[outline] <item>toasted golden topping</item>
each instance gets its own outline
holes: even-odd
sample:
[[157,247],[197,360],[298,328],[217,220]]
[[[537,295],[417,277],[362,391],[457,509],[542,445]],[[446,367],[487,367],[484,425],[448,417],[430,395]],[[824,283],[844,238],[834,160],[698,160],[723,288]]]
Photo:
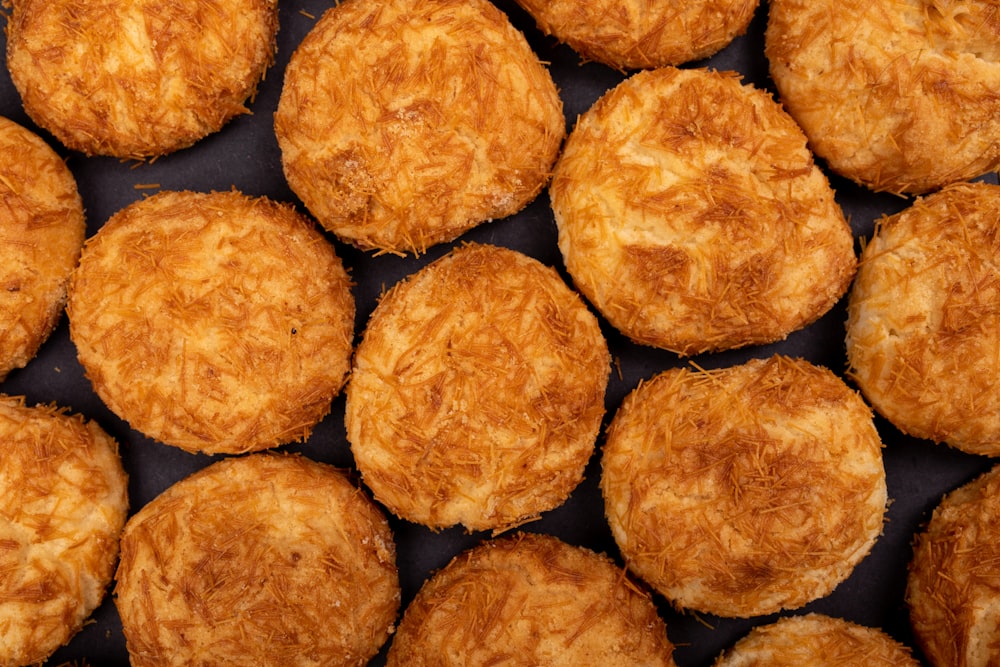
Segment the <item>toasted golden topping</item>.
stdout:
[[672,647],[653,601],[606,557],[543,535],[521,534],[484,543],[460,555],[426,582],[404,614],[388,656],[388,667],[416,667],[454,665],[566,666],[597,665],[608,667],[673,667]]
[[736,74],[666,68],[636,74],[603,96],[577,123],[558,162],[550,191],[559,234],[559,247],[576,285],[614,326],[636,342],[688,354],[777,341],[827,312],[846,290],[855,270],[853,237],[823,173],[817,168],[794,121],[764,92],[741,84]]
[[133,0],[126,2],[63,0],[17,0],[8,25],[7,63],[28,114],[69,148],[87,153],[138,159],[167,153],[187,146],[222,127],[233,116],[247,112],[246,103],[274,57],[278,25],[277,0]]
[[880,220],[873,238],[865,247],[857,279],[849,297],[846,345],[851,374],[873,406],[901,430],[914,436],[947,443],[963,451],[987,455],[1000,455],[1000,261],[1000,186],[981,184],[958,184],[917,200],[901,213]]
[[359,344],[348,389],[345,423],[356,462],[374,496],[401,517],[437,528],[461,524],[471,530],[509,528],[561,504],[582,479],[583,470],[592,453],[604,411],[604,394],[610,371],[610,356],[596,319],[553,269],[511,249],[467,244],[394,286],[380,301]]
[[264,198],[250,198],[235,192],[223,193],[164,192],[132,204],[115,215],[88,241],[71,285],[68,308],[71,337],[96,392],[116,414],[150,437],[192,452],[231,453],[258,450],[305,438],[327,413],[348,373],[354,333],[354,302],[349,279],[334,249],[309,220],[290,207]]
[[901,644],[880,630],[863,626],[837,618],[812,613],[807,615],[782,618],[773,623],[756,627],[716,660],[715,667],[856,667],[860,665],[871,667],[919,667],[920,663],[913,657],[909,648]]
[[78,260],[86,232],[84,210],[74,177],[58,155],[38,136],[10,120],[0,117],[0,315],[0,381],[12,370],[25,366],[48,337],[62,315],[70,275]]
[[1000,166],[1000,9],[994,0],[777,0],[770,3],[765,52],[783,103],[808,134],[811,147],[835,171],[878,191],[921,193],[983,174]]
[[568,44],[586,59],[598,61],[620,69],[653,68],[665,65],[677,65],[713,55],[745,32],[760,0],[704,0],[684,2],[651,3],[646,0],[517,0],[519,4],[533,15],[541,30]]
[[880,440],[866,403],[833,373],[802,360],[774,357],[714,371],[668,370],[641,385],[626,398],[609,427],[603,455],[602,487],[609,524],[629,568],[680,607],[731,617],[747,617],[796,608],[830,593],[867,554],[881,532],[887,497]]
[[26,407],[22,398],[0,395],[0,444],[4,463],[0,468],[0,663],[7,665],[39,664],[78,632],[103,599],[118,556],[118,541],[128,510],[127,480],[115,441],[96,424],[52,406]]
[[1000,468],[993,469],[945,496],[935,510],[925,530],[916,536],[906,593],[911,622],[918,644],[932,664],[938,666],[986,667],[996,663],[1000,638],[1000,538],[997,531],[1000,520]]
[[480,223],[514,214],[534,198],[546,183],[566,129],[559,94],[548,72],[504,14],[486,0],[349,0],[328,11],[296,49],[288,68],[274,123],[289,184],[325,228],[363,249],[399,253],[421,253],[433,244],[451,240]]
[[174,665],[357,666],[367,664],[391,633],[401,600],[392,532],[380,510],[340,470],[297,456],[257,454],[224,459],[174,484],[130,519],[124,531],[115,596],[133,667]]

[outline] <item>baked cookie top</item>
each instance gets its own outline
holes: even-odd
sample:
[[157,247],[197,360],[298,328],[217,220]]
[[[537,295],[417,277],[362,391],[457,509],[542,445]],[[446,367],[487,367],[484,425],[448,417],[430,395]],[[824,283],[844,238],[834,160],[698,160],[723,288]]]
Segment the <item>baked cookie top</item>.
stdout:
[[946,443],[969,453],[1000,455],[1000,261],[1000,186],[975,183],[955,185],[915,201],[909,208],[880,220],[862,255],[859,272],[849,296],[846,344],[850,375],[875,408],[901,430],[913,436]]
[[946,495],[935,509],[926,528],[916,536],[905,596],[912,626],[918,645],[934,666],[958,665],[980,667],[995,664],[1000,654],[1000,586],[998,580],[1000,557],[1000,468],[995,468]]
[[727,617],[747,617],[794,609],[830,593],[868,553],[881,532],[887,497],[880,441],[870,410],[860,396],[830,371],[801,360],[775,356],[713,371],[670,369],[639,385],[625,400],[609,426],[603,452],[601,488],[612,533],[629,568],[679,607]]
[[173,665],[354,666],[367,664],[390,635],[401,603],[393,537],[384,515],[343,471],[299,456],[261,453],[223,459],[174,484],[128,520],[122,538],[115,597],[132,665],[136,667]]
[[422,667],[449,665],[491,665],[575,667],[579,665],[673,667],[672,646],[652,600],[607,557],[549,536],[523,533],[486,542],[459,555],[428,579],[405,611],[386,660],[388,667]]
[[7,28],[7,63],[13,81],[31,118],[69,148],[86,153],[138,159],[165,154],[188,146],[219,129],[234,116],[247,112],[246,103],[274,57],[278,24],[276,0],[19,0],[15,1]]
[[507,17],[487,0],[346,0],[324,14],[297,48],[287,68],[274,124],[289,185],[323,226],[346,241],[366,250],[397,253],[421,253],[432,245],[451,240],[480,223],[512,215],[536,197],[546,183],[566,130],[561,101],[551,76]]
[[867,665],[871,667],[919,667],[920,663],[913,657],[909,649],[879,629],[862,626],[845,620],[816,613],[782,618],[773,623],[756,627],[716,660],[713,667],[844,667],[848,665]]
[[635,74],[604,95],[576,124],[556,165],[550,193],[562,255],[577,287],[614,326],[632,340],[687,355],[777,341],[826,313],[847,289],[855,270],[854,239],[825,176],[814,163],[801,130],[767,93],[741,83],[737,74],[667,67]]
[[127,478],[114,440],[96,424],[52,406],[26,407],[23,398],[0,395],[0,440],[3,444],[3,465],[0,469],[0,628],[0,663],[7,665],[40,664],[78,632],[103,599],[118,557],[118,540],[128,512]]
[[995,0],[961,0],[942,2],[935,0],[776,0],[770,3],[765,52],[782,102],[806,132],[812,149],[835,171],[876,191],[923,193],[994,170],[1000,165],[1000,13]]
[[66,298],[67,283],[80,255],[86,231],[84,208],[74,177],[60,157],[37,135],[9,119],[0,117],[0,382],[12,370],[26,365],[35,355],[61,317]]
[[327,413],[347,376],[353,344],[355,307],[349,278],[335,250],[310,220],[287,205],[234,192],[164,192],[136,202],[117,213],[88,241],[71,283],[68,307],[71,337],[93,388],[111,410],[147,436],[190,452],[235,453],[264,449],[304,438]]
[[604,400],[611,359],[597,320],[554,270],[517,251],[488,245],[464,245],[397,284],[380,299],[358,346],[346,395],[345,425],[356,464],[377,499],[402,518],[436,528],[460,524],[471,530],[510,528],[562,504],[582,479],[584,468],[592,454],[605,409]]
[[646,0],[517,0],[519,4],[533,16],[541,30],[567,44],[586,59],[601,62],[619,69],[653,68],[668,65],[677,65],[713,55],[745,32],[759,4],[759,0],[700,0],[692,2],[651,3]]

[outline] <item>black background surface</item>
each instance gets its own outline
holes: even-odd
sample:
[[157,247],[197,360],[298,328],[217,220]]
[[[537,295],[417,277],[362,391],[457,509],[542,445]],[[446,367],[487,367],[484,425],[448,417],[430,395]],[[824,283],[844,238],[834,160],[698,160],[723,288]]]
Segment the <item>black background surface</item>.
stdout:
[[[123,162],[113,158],[87,157],[66,150],[28,120],[5,67],[0,68],[0,114],[38,132],[65,158],[76,178],[86,207],[89,237],[117,210],[153,192],[140,186],[157,183],[160,190],[236,190],[301,205],[284,180],[272,124],[285,68],[291,53],[333,0],[281,0],[277,56],[251,105],[252,114],[238,118],[194,146],[148,163]],[[882,419],[875,420],[885,444],[884,456],[890,499],[884,532],[870,554],[830,596],[787,614],[818,611],[879,628],[912,646],[903,595],[912,537],[943,494],[989,468],[993,461],[904,436]],[[148,440],[110,412],[94,394],[77,361],[65,317],[34,360],[0,384],[2,393],[26,396],[29,404],[53,402],[93,419],[118,440],[130,481],[130,500],[133,513],[174,482],[214,461],[213,457],[194,455]],[[778,353],[805,358],[841,374],[845,369],[844,336],[845,306],[843,300],[825,317],[777,344],[681,359],[671,353],[632,344],[601,320],[616,366],[611,375],[606,399],[607,421],[638,382],[668,368],[693,362],[705,368],[722,367]],[[493,0],[525,34],[541,60],[547,63],[563,98],[567,129],[605,91],[622,80],[625,74],[596,63],[583,64],[572,50],[541,34],[530,17],[511,0]],[[605,521],[599,489],[601,435],[585,480],[566,503],[523,529],[553,534],[568,542],[605,552],[621,562]],[[396,538],[404,608],[429,574],[490,535],[455,529],[436,532],[391,517]],[[656,596],[680,667],[706,665],[755,625],[773,622],[777,615],[738,620],[674,611],[662,597]],[[518,215],[478,227],[458,240],[498,244],[517,249],[565,273],[556,243],[556,230],[545,192]],[[328,235],[355,281],[359,337],[381,291],[451,249],[455,244],[436,246],[420,257],[372,256],[347,246]],[[121,625],[109,594],[89,625],[51,659],[50,664],[85,658],[91,665],[128,665]],[[748,32],[711,59],[687,66],[740,71],[745,81],[773,91],[763,50],[766,3],[759,10]],[[903,209],[909,201],[892,195],[876,195],[831,174],[831,182],[859,241],[871,235],[876,218]],[[308,441],[281,448],[346,468],[353,464],[343,425],[344,400],[342,394]],[[384,664],[384,649],[371,665]],[[6,35],[0,35],[0,46],[6,50]]]

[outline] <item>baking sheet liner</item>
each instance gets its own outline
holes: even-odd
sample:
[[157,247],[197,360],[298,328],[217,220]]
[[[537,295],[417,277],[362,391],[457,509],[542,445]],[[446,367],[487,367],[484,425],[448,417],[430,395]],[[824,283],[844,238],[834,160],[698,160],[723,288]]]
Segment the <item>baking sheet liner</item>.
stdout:
[[[5,66],[0,68],[0,114],[41,134],[68,162],[84,199],[90,237],[117,210],[159,189],[236,190],[301,205],[284,180],[272,125],[285,67],[295,47],[333,2],[326,0],[286,0],[279,5],[278,54],[250,107],[253,111],[189,148],[151,162],[139,163],[69,152],[28,120]],[[903,598],[912,537],[943,494],[987,470],[994,461],[905,436],[882,419],[876,421],[883,443],[890,502],[883,533],[871,553],[831,595],[790,613],[821,612],[882,629],[904,643],[913,645]],[[133,513],[174,482],[215,460],[149,441],[111,413],[94,393],[80,366],[64,319],[28,367],[12,373],[0,386],[3,393],[26,396],[29,403],[57,403],[96,421],[118,440],[130,481],[130,499]],[[606,397],[607,421],[638,382],[671,367],[693,363],[705,368],[722,367],[777,353],[804,358],[842,374],[846,366],[844,347],[845,304],[842,300],[828,315],[779,343],[682,359],[669,352],[634,345],[601,320],[615,362]],[[598,63],[582,63],[576,53],[539,32],[531,18],[511,0],[493,0],[525,34],[542,61],[547,63],[563,98],[567,129],[603,93],[627,75]],[[547,533],[620,559],[604,517],[599,488],[599,449],[587,468],[586,478],[566,503],[523,529]],[[489,537],[486,533],[468,533],[459,528],[436,532],[393,518],[404,607],[431,573],[446,564],[453,556]],[[655,596],[681,667],[706,665],[754,626],[775,621],[776,615],[738,620],[675,611],[661,596]],[[556,243],[556,231],[547,195],[543,193],[519,214],[478,227],[457,240],[497,244],[517,249],[558,269],[569,284]],[[420,257],[371,256],[330,238],[355,281],[358,335],[384,289],[449,251],[455,243],[436,246]],[[51,658],[50,665],[82,660],[96,666],[115,667],[129,664],[121,625],[109,594],[86,627]],[[759,8],[748,32],[715,56],[686,66],[738,71],[746,82],[773,91],[763,53],[766,3]],[[893,195],[874,194],[831,174],[831,183],[859,241],[871,235],[876,218],[902,209],[909,201]],[[281,448],[342,467],[353,466],[343,424],[344,400],[341,394],[308,441]],[[384,665],[386,647],[370,664]],[[6,35],[0,35],[0,46],[6,51]]]

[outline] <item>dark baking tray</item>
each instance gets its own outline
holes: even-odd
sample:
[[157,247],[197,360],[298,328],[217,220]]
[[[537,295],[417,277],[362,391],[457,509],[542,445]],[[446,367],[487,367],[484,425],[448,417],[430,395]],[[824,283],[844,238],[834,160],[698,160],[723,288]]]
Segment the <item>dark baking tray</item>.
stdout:
[[[27,119],[5,67],[0,68],[0,113],[40,133],[65,157],[78,182],[88,217],[88,236],[96,232],[111,214],[151,192],[141,186],[156,183],[159,189],[236,190],[301,205],[284,180],[272,124],[287,61],[317,18],[334,4],[332,0],[299,0],[281,2],[277,56],[251,105],[252,115],[242,116],[190,148],[145,164],[68,152]],[[913,645],[903,598],[912,538],[942,495],[989,468],[994,461],[907,437],[882,419],[876,421],[885,445],[884,458],[891,501],[882,535],[871,553],[830,596],[787,614],[818,611],[882,629],[908,645]],[[214,461],[212,457],[193,455],[148,440],[110,412],[92,390],[79,365],[64,318],[35,360],[0,384],[2,393],[25,396],[30,403],[57,403],[98,422],[118,440],[130,480],[130,499],[133,512],[174,482]],[[776,344],[682,359],[671,353],[635,345],[601,321],[615,361],[606,398],[607,420],[638,382],[668,368],[693,362],[710,369],[778,353],[804,358],[840,373],[845,369],[844,336],[845,307],[843,301],[821,320]],[[539,32],[532,19],[511,0],[493,0],[527,37],[541,59],[548,64],[563,98],[568,128],[605,91],[627,75],[597,63],[583,63],[573,51]],[[598,452],[588,466],[586,478],[566,503],[523,529],[557,535],[565,541],[607,553],[622,562],[606,524],[598,485],[600,469]],[[457,529],[436,532],[393,518],[404,607],[427,577],[461,551],[490,536]],[[755,625],[776,621],[775,615],[739,621],[676,611],[660,596],[656,597],[680,666],[703,667]],[[512,247],[557,268],[568,282],[556,244],[556,230],[545,192],[519,214],[481,226],[459,239]],[[454,243],[435,247],[420,257],[370,256],[331,238],[356,282],[357,331],[360,335],[381,291],[454,247]],[[89,625],[49,660],[52,665],[81,660],[110,667],[129,664],[120,622],[109,594]],[[739,71],[748,83],[773,91],[763,51],[767,4],[760,7],[747,33],[713,58],[687,66]],[[871,234],[876,218],[901,210],[909,201],[896,196],[874,194],[831,174],[831,182],[859,241]],[[283,447],[344,468],[353,464],[343,425],[344,398],[340,395],[308,441]],[[371,664],[384,665],[384,650]],[[0,46],[6,49],[6,35],[0,35]]]

